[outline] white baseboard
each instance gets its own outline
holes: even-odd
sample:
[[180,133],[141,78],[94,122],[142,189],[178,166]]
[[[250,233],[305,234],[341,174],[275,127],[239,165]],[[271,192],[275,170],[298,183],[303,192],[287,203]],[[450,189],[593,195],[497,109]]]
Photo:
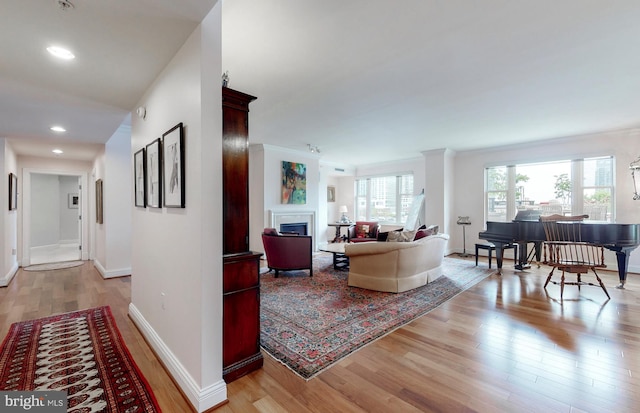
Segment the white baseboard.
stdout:
[[131,275],[131,267],[113,270],[106,270],[98,260],[93,261],[95,267],[104,279],[114,278],[123,276],[127,276]]
[[227,391],[226,384],[223,379],[205,388],[200,388],[192,377],[138,310],[133,303],[129,303],[129,315],[155,352],[162,361],[169,373],[197,412],[203,412],[226,401],[227,399]]
[[18,264],[14,263],[8,273],[3,276],[0,280],[0,287],[7,287],[17,272],[19,268]]

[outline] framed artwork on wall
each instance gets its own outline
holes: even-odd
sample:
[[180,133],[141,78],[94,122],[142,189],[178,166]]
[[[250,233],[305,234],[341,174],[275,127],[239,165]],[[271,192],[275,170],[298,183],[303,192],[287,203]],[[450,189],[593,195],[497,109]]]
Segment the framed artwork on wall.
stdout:
[[134,154],[134,177],[135,199],[135,207],[146,207],[146,193],[145,189],[146,181],[146,165],[145,148],[142,148]]
[[9,210],[17,210],[18,206],[17,198],[18,188],[18,182],[17,175],[10,173],[9,176],[9,204],[8,206]]
[[71,209],[78,209],[79,207],[79,195],[76,193],[69,193],[68,196],[68,208]]
[[96,186],[95,191],[96,189],[96,223],[103,224],[103,179],[98,179],[95,184]]
[[335,202],[335,187],[333,186],[328,186],[327,189],[327,202]]
[[147,175],[145,188],[146,192],[146,202],[148,207],[160,208],[162,207],[161,200],[161,168],[162,162],[161,141],[160,137],[146,146],[146,159]]
[[281,204],[306,204],[306,164],[294,162],[282,161],[282,196]]
[[184,145],[183,124],[179,123],[164,134],[162,138],[163,168],[163,199],[165,207],[185,208],[185,182]]

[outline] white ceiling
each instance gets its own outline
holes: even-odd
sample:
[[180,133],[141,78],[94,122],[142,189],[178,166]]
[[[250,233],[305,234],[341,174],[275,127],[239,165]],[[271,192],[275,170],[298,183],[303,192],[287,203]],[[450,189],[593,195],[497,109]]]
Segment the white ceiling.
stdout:
[[[636,0],[550,0],[526,1],[500,0],[384,0],[223,0],[223,70],[229,70],[230,87],[259,97],[251,106],[250,141],[306,150],[309,143],[320,147],[323,160],[354,165],[419,156],[421,151],[443,148],[463,150],[640,126],[640,2]],[[115,0],[105,1],[71,0],[76,8],[65,12],[57,9],[57,0],[0,1],[0,95],[0,136],[15,142],[59,143],[62,138],[47,131],[51,123],[65,124],[69,132],[63,137],[75,146],[102,144],[112,135],[148,87],[216,0]],[[50,43],[59,43],[72,48],[78,57],[72,63],[56,63],[43,51]]]

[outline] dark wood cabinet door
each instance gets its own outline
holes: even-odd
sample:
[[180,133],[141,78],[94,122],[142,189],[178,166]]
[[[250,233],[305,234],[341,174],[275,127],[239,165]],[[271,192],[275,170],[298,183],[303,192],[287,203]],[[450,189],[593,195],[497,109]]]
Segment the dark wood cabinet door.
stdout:
[[223,254],[241,253],[249,250],[249,192],[248,187],[249,183],[248,154],[248,121],[249,103],[257,98],[228,88],[222,88],[223,100],[222,104],[223,114],[223,185],[224,192],[223,203]]
[[263,358],[260,348],[260,300],[259,277],[260,258],[262,254],[249,252],[250,253],[229,255],[224,257],[223,283],[224,284],[223,303],[223,377],[228,383],[262,366]]

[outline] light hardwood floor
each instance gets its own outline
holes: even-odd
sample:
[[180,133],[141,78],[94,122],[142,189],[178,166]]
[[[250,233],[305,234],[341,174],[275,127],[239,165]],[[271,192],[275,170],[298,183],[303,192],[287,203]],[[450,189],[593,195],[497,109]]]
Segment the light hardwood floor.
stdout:
[[[640,404],[640,274],[630,274],[626,290],[616,290],[617,273],[600,272],[612,298],[608,302],[600,287],[566,287],[564,303],[559,302],[559,286],[549,285],[546,293],[542,286],[549,267],[514,272],[511,261],[506,261],[502,276],[495,274],[426,315],[351,355],[310,381],[304,381],[265,353],[265,367],[228,385],[228,403],[216,409],[215,413],[277,412],[638,412]],[[129,278],[103,280],[88,262],[84,266],[51,273],[19,273],[8,287],[0,289],[0,334],[4,336],[12,322],[100,305],[110,305],[123,336],[134,358],[149,381],[164,412],[188,412],[190,408],[127,316],[127,307],[130,299]]]

